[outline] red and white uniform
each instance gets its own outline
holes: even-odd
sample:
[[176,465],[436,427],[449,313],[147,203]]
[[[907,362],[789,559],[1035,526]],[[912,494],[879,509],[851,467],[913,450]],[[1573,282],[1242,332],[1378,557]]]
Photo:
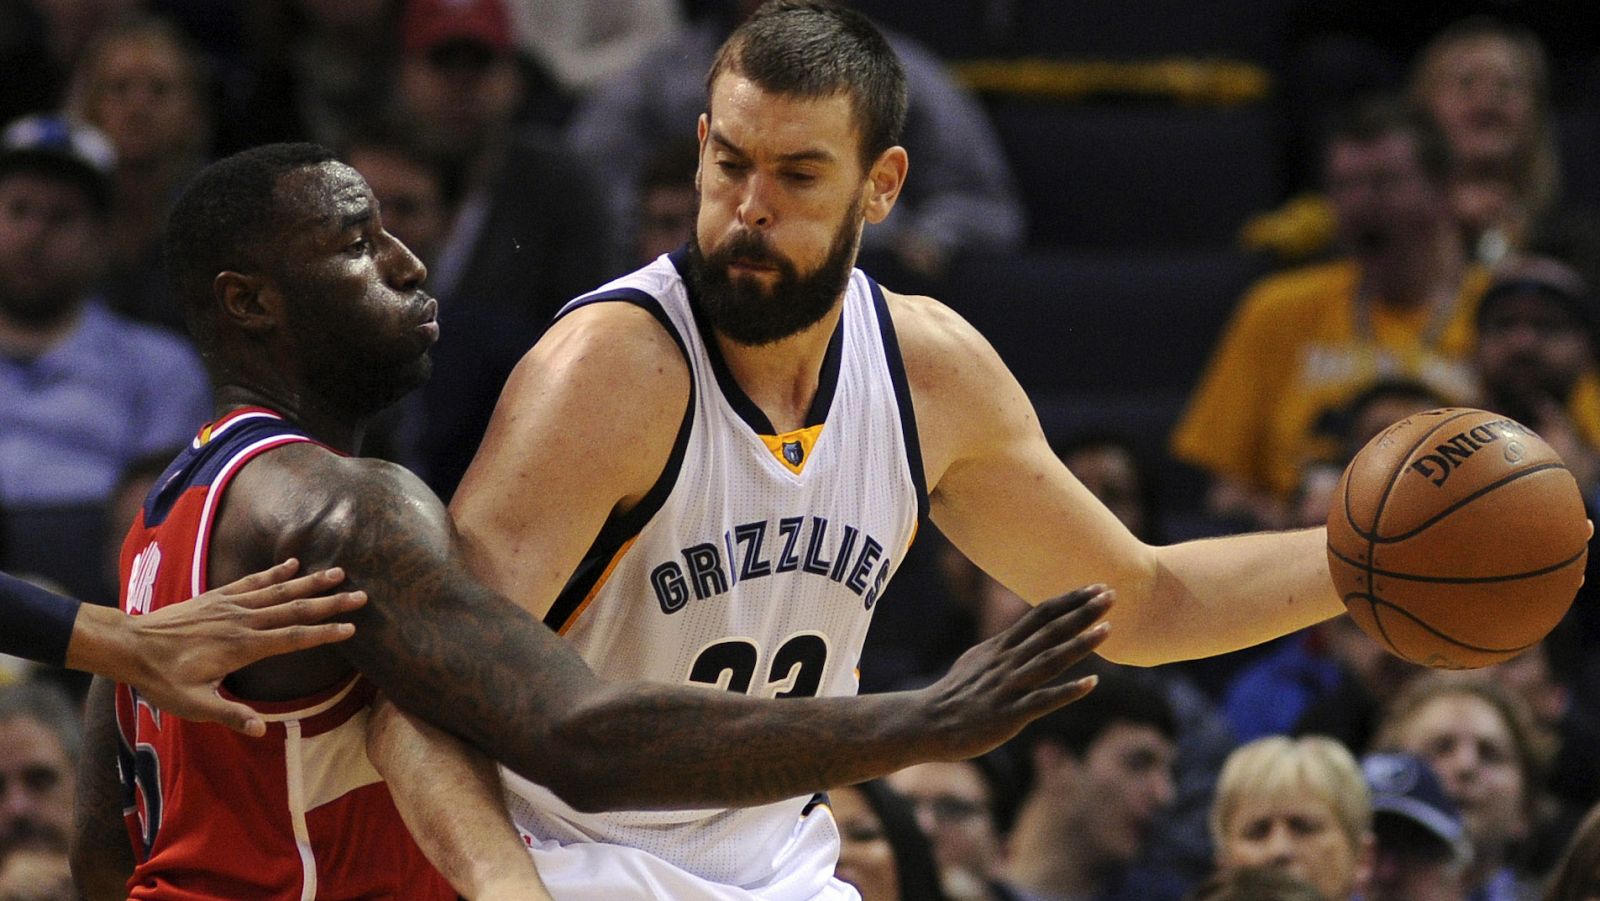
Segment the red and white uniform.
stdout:
[[[365,751],[366,722],[375,687],[357,675],[313,696],[280,703],[250,702],[269,724],[266,736],[255,740],[218,725],[189,722],[153,709],[129,685],[116,686],[125,818],[138,862],[128,890],[131,899],[254,899],[292,901],[315,899],[455,899],[456,895],[417,848]],[[220,502],[232,477],[258,455],[284,445],[312,440],[270,410],[245,407],[206,427],[160,478],[127,536],[121,555],[122,609],[136,615],[188,600],[208,589],[207,554]]]

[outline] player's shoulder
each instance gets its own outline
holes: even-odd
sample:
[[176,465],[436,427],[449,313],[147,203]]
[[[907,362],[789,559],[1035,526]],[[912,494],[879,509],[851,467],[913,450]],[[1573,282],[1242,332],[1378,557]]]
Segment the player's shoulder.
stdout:
[[614,391],[640,402],[663,400],[679,394],[687,396],[689,372],[681,340],[649,292],[625,289],[598,293],[582,299],[557,319],[517,366],[505,389],[511,397],[530,391],[579,391],[598,401],[606,399],[594,393]]
[[410,523],[423,528],[442,527],[446,515],[442,503],[415,474],[396,464],[379,459],[347,456],[315,442],[293,442],[261,455],[240,471],[228,496],[229,506],[241,506],[263,533],[281,538],[304,533],[301,537],[337,541],[346,540],[352,531],[386,522]]
[[882,294],[903,352],[922,352],[954,349],[984,339],[957,311],[935,298],[922,295],[903,294],[884,288]]
[[914,392],[920,394],[930,390],[943,391],[982,381],[1004,369],[1004,364],[983,335],[956,311],[940,301],[929,296],[901,294],[884,289],[884,300],[893,324],[903,363]]

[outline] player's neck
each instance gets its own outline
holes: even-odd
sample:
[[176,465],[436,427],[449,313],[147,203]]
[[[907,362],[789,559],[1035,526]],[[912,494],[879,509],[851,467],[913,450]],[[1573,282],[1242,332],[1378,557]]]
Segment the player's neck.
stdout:
[[270,390],[240,382],[219,385],[215,390],[214,410],[218,417],[241,407],[260,406],[277,412],[317,441],[346,454],[355,455],[359,453],[368,423],[365,418],[357,418],[323,409],[292,392]]
[[829,343],[841,317],[842,303],[837,304],[816,323],[799,333],[774,343],[758,346],[742,345],[717,332],[716,340],[730,372],[743,391],[766,415],[779,434],[804,427],[806,418],[819,385],[821,367]]

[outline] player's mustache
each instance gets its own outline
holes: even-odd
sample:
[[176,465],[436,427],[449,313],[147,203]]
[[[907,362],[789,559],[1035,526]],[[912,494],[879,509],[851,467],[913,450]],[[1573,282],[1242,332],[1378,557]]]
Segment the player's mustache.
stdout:
[[714,261],[721,266],[735,260],[745,262],[778,266],[786,265],[788,261],[771,249],[764,237],[757,233],[748,231],[741,231],[728,238],[713,254]]

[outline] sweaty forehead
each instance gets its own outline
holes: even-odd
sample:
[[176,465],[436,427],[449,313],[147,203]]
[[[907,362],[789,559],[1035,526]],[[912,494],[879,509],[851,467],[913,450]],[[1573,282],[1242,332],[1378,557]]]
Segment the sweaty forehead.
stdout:
[[850,94],[843,92],[816,97],[770,92],[738,72],[728,72],[718,77],[711,90],[709,117],[712,130],[751,152],[763,151],[778,154],[789,154],[820,150],[841,157],[854,153],[859,141]]
[[281,176],[276,186],[276,204],[282,221],[289,229],[313,229],[340,228],[347,221],[368,211],[372,205],[372,195],[369,187],[361,175],[348,165],[334,160],[294,170]]

